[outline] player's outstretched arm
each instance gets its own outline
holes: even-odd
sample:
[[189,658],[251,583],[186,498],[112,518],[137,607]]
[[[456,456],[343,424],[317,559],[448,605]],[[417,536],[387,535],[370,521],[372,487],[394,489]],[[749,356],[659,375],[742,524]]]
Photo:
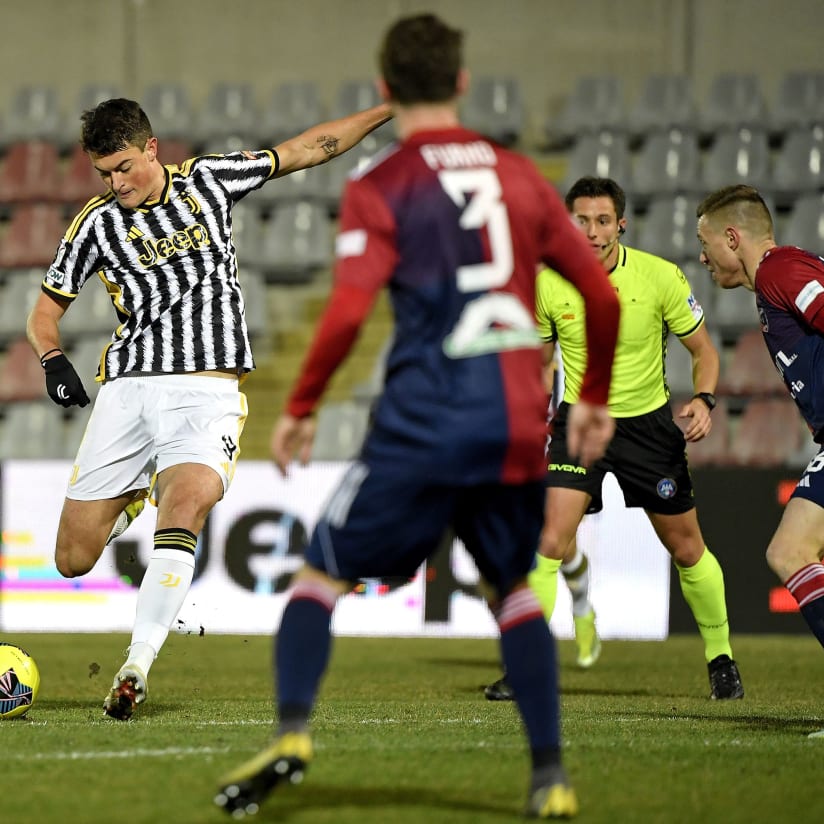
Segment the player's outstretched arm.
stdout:
[[308,464],[314,440],[316,426],[314,418],[310,415],[299,419],[285,412],[275,423],[272,433],[270,445],[271,452],[276,464],[282,475],[287,476],[287,467],[296,455],[302,465]]
[[287,140],[275,147],[279,160],[279,166],[276,178],[298,170],[322,164],[352,148],[367,135],[392,117],[392,108],[385,103],[342,118],[316,125],[297,136]]

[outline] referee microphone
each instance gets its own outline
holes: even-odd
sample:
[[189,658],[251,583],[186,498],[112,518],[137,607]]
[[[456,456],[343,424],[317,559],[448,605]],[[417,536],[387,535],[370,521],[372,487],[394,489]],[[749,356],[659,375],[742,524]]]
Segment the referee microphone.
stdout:
[[604,244],[600,245],[601,250],[605,251],[609,249],[617,243],[621,235],[623,235],[625,231],[625,227],[620,226],[617,233],[611,240]]

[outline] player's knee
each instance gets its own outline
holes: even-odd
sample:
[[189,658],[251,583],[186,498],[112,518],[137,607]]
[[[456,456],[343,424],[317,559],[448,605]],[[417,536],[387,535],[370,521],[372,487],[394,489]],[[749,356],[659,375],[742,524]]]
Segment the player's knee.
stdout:
[[775,542],[771,542],[768,547],[765,554],[767,563],[770,569],[783,581],[797,570],[791,567],[797,566],[793,562],[785,548],[782,544]]
[[90,558],[88,553],[77,548],[59,544],[55,553],[55,564],[60,575],[66,578],[72,578],[84,575],[93,568],[96,558]]
[[564,560],[571,543],[568,539],[548,529],[544,529],[541,534],[539,545],[539,553],[545,557],[557,560]]

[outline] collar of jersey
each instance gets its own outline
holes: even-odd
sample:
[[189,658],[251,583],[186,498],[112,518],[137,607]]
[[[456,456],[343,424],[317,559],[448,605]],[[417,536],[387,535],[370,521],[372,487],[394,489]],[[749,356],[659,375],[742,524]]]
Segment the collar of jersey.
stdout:
[[615,265],[612,269],[609,270],[608,275],[610,275],[614,272],[620,267],[624,267],[626,264],[627,249],[623,245],[619,244],[619,255]]
[[158,198],[147,200],[142,203],[137,207],[133,211],[147,212],[157,205],[167,203],[169,198],[169,193],[171,186],[172,177],[169,166],[164,166],[165,182],[161,193]]

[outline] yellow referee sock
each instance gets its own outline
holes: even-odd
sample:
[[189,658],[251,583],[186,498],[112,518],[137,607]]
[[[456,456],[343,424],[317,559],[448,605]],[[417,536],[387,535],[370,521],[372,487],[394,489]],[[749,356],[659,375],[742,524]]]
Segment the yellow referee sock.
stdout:
[[733,657],[729,639],[729,629],[725,596],[723,573],[715,556],[705,546],[705,551],[697,563],[690,567],[682,567],[675,563],[679,576],[682,593],[694,616],[705,645],[705,657],[708,662],[723,654]]
[[558,572],[561,566],[561,560],[551,559],[536,553],[536,567],[529,573],[528,583],[539,601],[547,623],[551,620],[557,596]]

